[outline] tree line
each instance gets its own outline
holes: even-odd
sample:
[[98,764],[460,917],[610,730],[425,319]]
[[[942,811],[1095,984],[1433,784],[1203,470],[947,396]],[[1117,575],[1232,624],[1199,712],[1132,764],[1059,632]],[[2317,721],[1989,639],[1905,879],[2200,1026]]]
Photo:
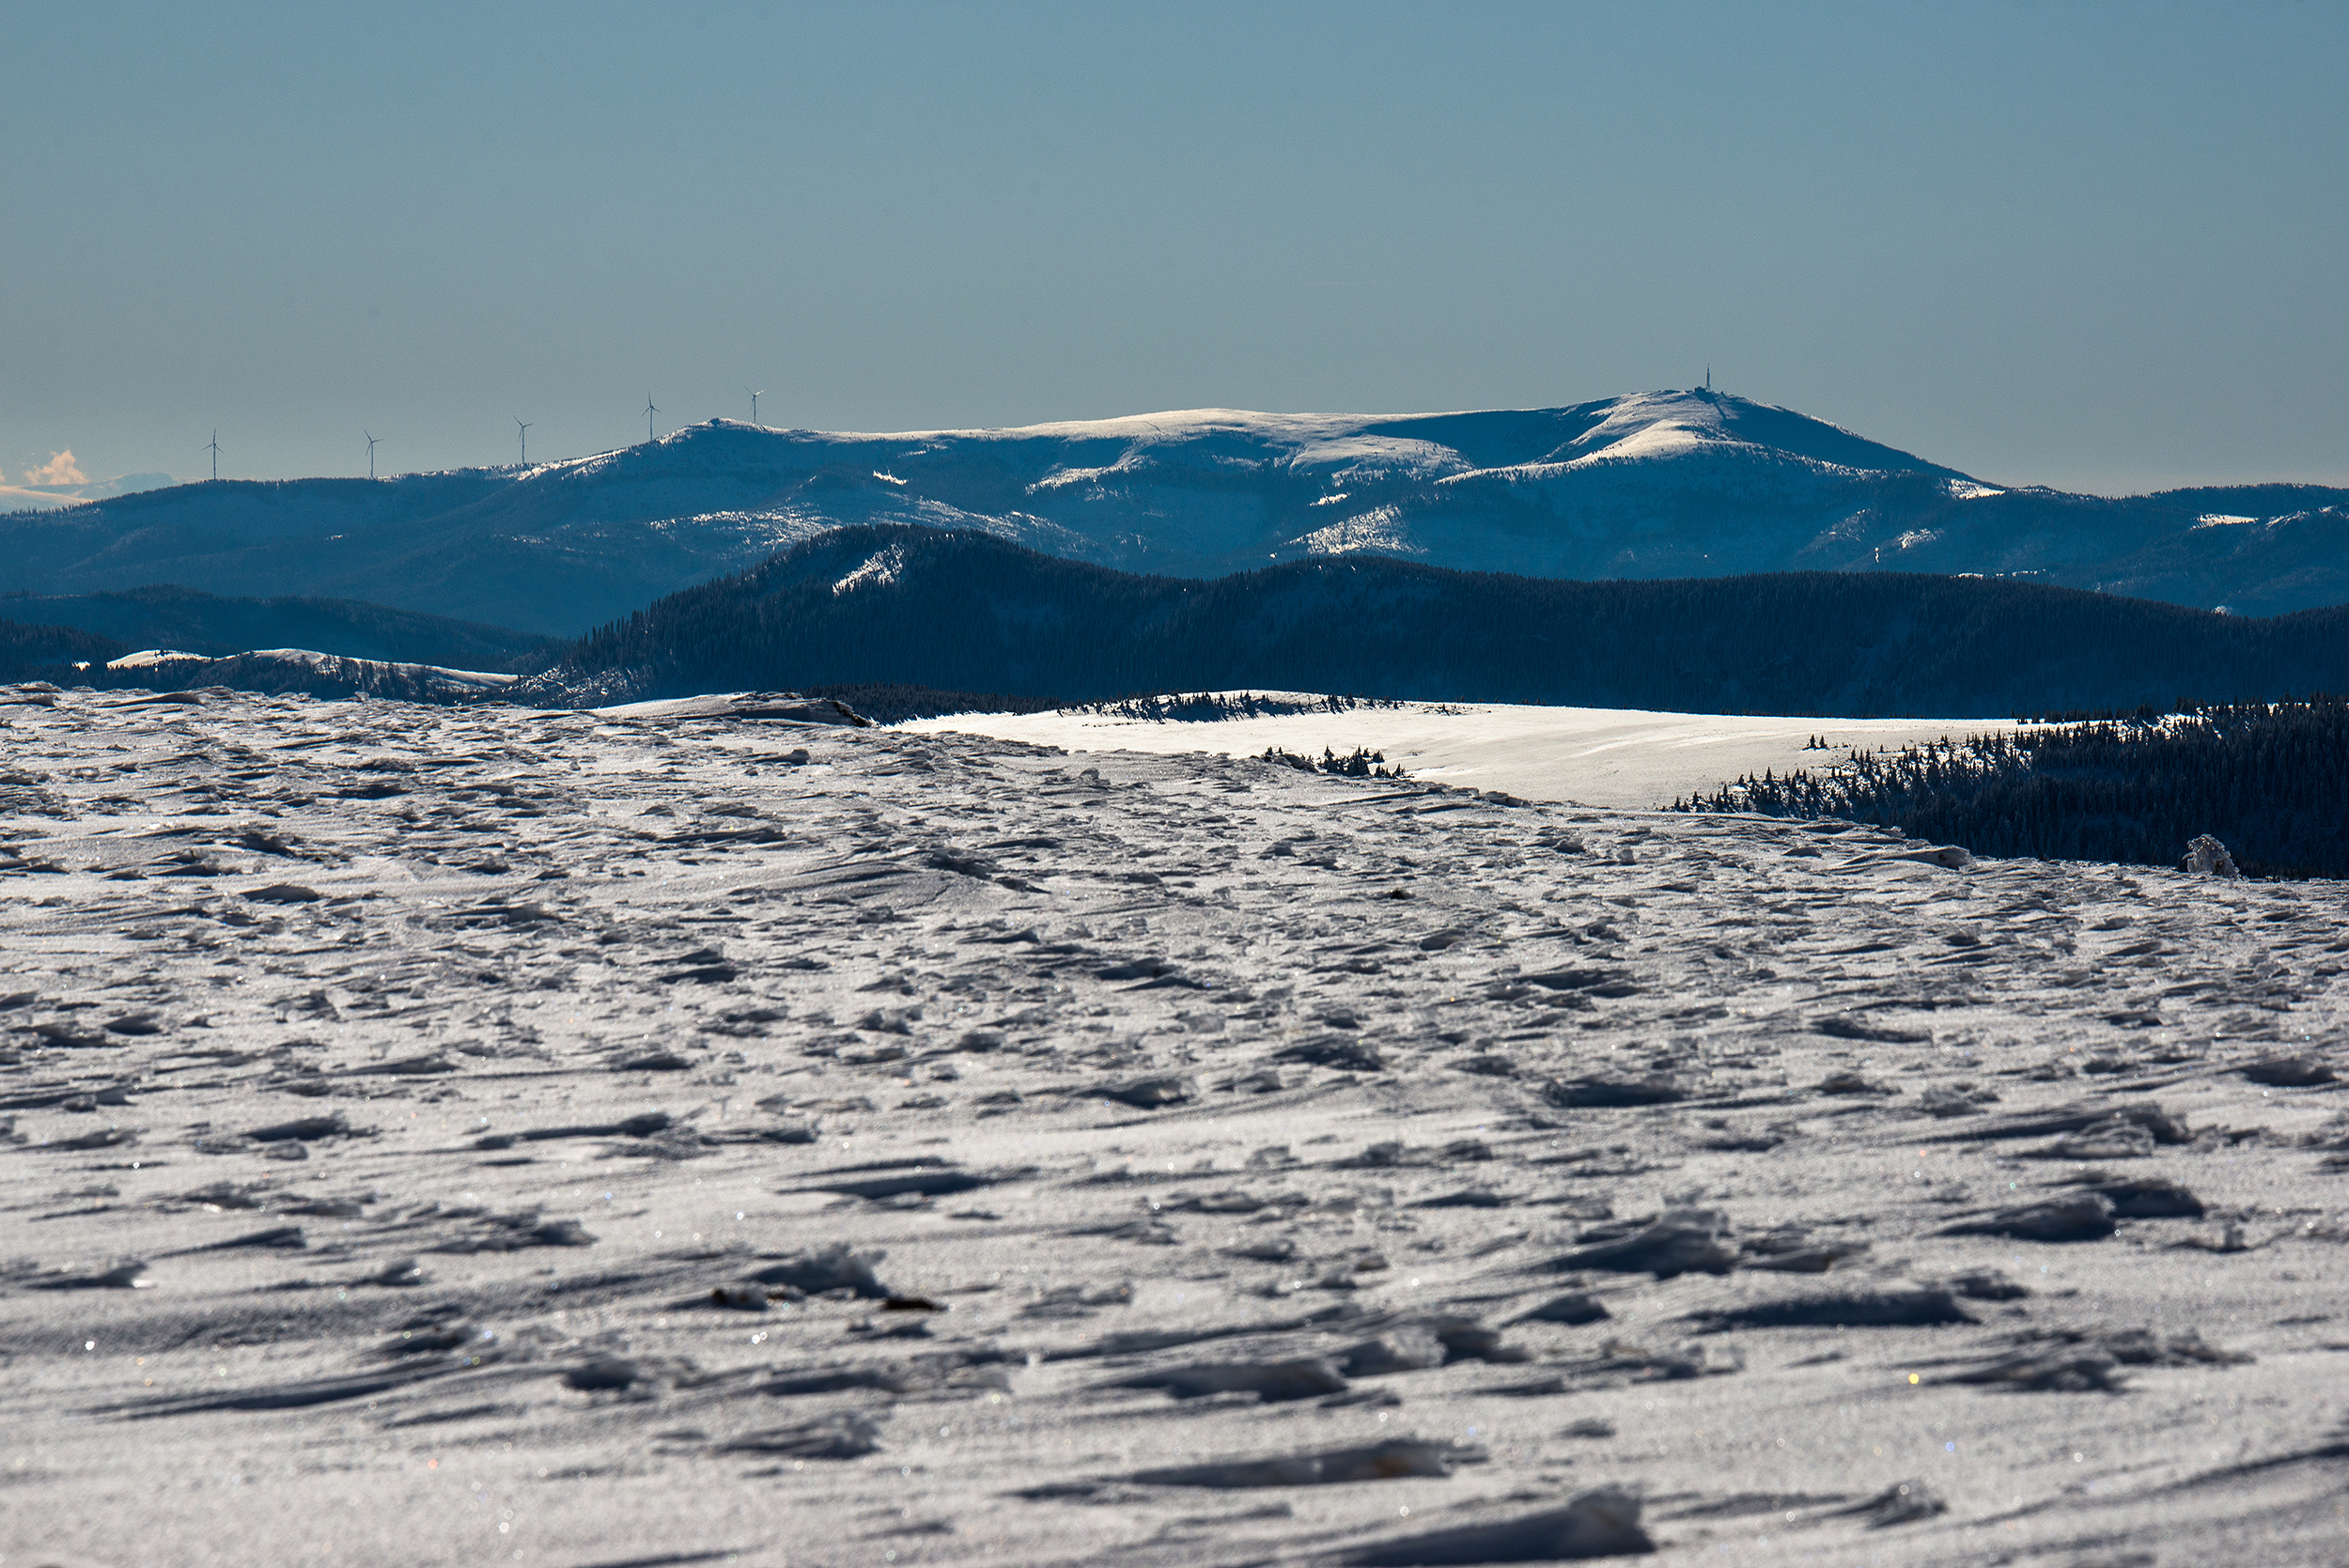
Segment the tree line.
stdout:
[[1744,778],[1672,806],[1679,811],[1750,812],[1798,818],[1842,817],[1893,828],[1916,837],[1961,845],[1982,855],[2176,865],[2193,838],[2209,833],[2224,843],[2247,875],[2349,877],[2349,700],[2319,694],[2304,700],[2190,706],[2186,712],[1980,735],[1878,754],[1856,750],[1831,767]]

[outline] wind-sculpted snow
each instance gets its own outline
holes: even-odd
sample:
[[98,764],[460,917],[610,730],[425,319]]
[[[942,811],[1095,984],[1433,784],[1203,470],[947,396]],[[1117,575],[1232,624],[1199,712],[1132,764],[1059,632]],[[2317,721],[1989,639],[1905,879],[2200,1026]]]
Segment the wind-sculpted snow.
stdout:
[[1830,824],[1589,810],[1206,755],[1066,754],[1016,740],[868,728],[780,698],[602,713],[0,689],[0,1366],[8,1559],[161,1568],[216,1562],[1418,1564],[1652,1556],[1660,1562],[2330,1564],[2340,1554],[2349,1126],[2342,1101],[2340,889],[1992,859]]

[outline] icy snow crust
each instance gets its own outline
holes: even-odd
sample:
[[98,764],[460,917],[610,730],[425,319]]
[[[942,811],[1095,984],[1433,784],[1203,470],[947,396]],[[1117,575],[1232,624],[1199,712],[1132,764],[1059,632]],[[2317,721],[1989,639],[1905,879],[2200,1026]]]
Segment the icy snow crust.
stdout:
[[741,720],[18,689],[0,692],[0,1155],[5,1536],[11,1563],[741,1564],[1414,1563],[1654,1548],[1657,1562],[2337,1564],[2341,1557],[2340,1298],[2349,1281],[2341,889],[1968,857],[1857,830],[1537,805],[1195,754],[1067,756],[1007,739]]

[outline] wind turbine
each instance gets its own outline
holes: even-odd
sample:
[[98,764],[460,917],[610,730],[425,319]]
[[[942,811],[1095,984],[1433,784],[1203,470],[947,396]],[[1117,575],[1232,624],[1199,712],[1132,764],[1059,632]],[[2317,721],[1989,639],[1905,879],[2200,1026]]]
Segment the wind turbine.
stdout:
[[363,435],[367,439],[368,476],[371,481],[375,478],[374,450],[381,438],[374,438],[363,429]]
[[518,435],[520,440],[521,462],[523,466],[527,467],[527,455],[526,433],[531,425],[521,421],[518,416],[512,416],[518,427]]
[[219,449],[217,440],[217,430],[215,429],[211,441],[206,449],[211,453],[211,479],[216,482],[218,478],[217,466]]
[[752,400],[753,421],[754,427],[764,428],[759,423],[757,411],[757,400],[763,394],[763,390],[752,390],[745,386],[743,390],[749,393]]
[[652,416],[660,411],[648,395],[646,411],[647,417],[647,438],[648,443],[654,440]]

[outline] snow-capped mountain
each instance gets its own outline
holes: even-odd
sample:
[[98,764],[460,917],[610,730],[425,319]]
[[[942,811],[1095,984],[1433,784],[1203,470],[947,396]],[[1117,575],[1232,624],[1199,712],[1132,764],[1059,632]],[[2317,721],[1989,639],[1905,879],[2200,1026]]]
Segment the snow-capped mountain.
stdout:
[[1120,568],[1206,578],[1291,558],[1374,551],[1464,568],[1571,577],[1701,575],[1789,565],[1888,484],[1924,495],[1983,489],[1950,471],[1793,412],[1706,392],[1666,392],[1557,409],[1382,417],[1196,410],[1004,429],[869,434],[765,431],[721,420],[625,451],[548,469],[538,480],[552,494],[577,494],[576,511],[612,521],[666,514],[689,529],[728,524],[776,547],[840,523],[895,521],[979,530],[1052,553]]
[[1018,428],[878,434],[774,430],[720,419],[610,454],[530,467],[363,480],[191,485],[0,522],[0,591],[86,592],[168,582],[229,595],[329,594],[549,632],[575,632],[847,523],[897,522],[972,531],[1123,570],[1204,578],[1295,559],[1376,553],[1456,568],[1579,579],[1698,577],[1787,569],[1899,570],[2013,576],[2259,614],[2349,600],[2349,491],[2271,486],[2111,500],[1987,483],[1790,411],[1702,390],[1648,393],[1555,409],[1380,416],[1199,410]]

